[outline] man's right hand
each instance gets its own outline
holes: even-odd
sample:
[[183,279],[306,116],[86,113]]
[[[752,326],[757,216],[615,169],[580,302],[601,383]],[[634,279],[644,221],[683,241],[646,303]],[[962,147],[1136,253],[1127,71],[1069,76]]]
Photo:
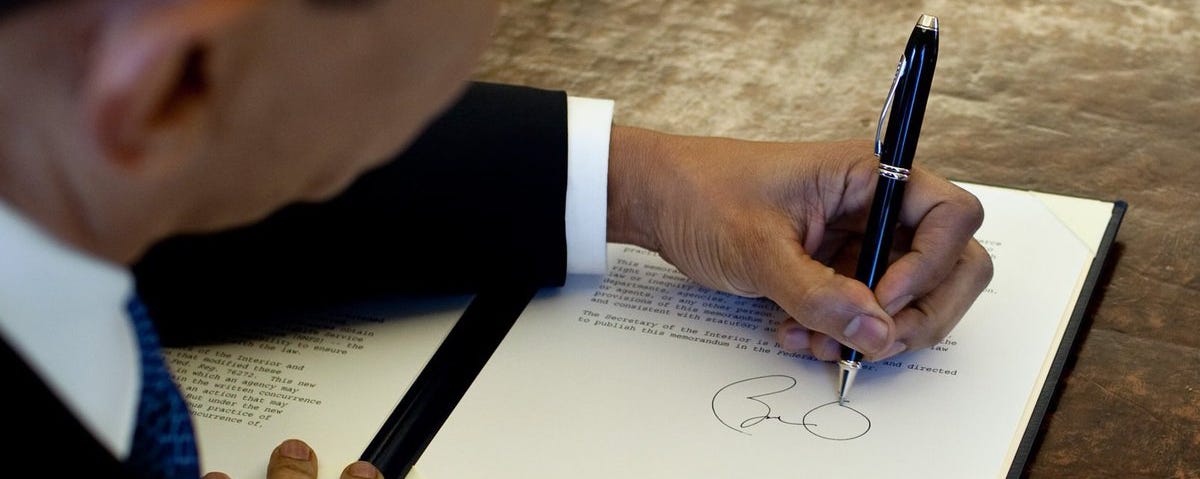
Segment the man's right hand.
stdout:
[[872,361],[930,346],[946,336],[990,282],[993,265],[985,249],[971,237],[984,219],[982,207],[972,194],[925,169],[916,166],[906,189],[892,263],[873,291],[852,276],[878,177],[878,161],[867,141],[830,143],[773,143],[670,135],[642,129],[614,126],[609,166],[609,241],[636,244],[655,251],[694,280],[711,288],[747,297],[768,296],[792,317],[778,328],[780,345],[789,351],[810,350],[815,357],[831,361],[839,358],[840,343],[855,347]]

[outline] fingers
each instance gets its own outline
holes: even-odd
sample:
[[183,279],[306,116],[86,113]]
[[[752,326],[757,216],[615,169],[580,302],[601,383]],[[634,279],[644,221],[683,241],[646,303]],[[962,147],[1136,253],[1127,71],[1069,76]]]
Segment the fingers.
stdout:
[[369,463],[364,461],[358,461],[347,466],[343,471],[341,475],[341,479],[383,479],[383,475],[375,467]]
[[[888,358],[907,350],[913,350],[931,346],[947,336],[990,282],[993,274],[993,267],[987,251],[977,242],[971,239],[945,279],[925,295],[917,298],[893,316],[895,342],[885,350],[877,352],[862,350],[869,360],[875,361]],[[784,350],[795,352],[807,350],[816,358],[827,361],[839,360],[840,354],[840,345],[834,337],[807,328],[790,317],[780,325],[775,336]]]
[[776,339],[784,350],[794,352],[804,351],[810,349],[810,330],[801,325],[791,318],[788,318],[782,322],[776,331]]
[[902,207],[901,224],[912,229],[911,248],[890,266],[876,287],[875,294],[888,313],[895,314],[915,298],[921,298],[946,282],[983,220],[984,213],[981,204],[974,196],[946,180],[924,171],[919,170],[910,177],[910,182]]
[[[838,361],[840,357],[842,344],[832,337],[817,331],[812,331],[800,324],[794,318],[788,318],[781,323],[776,332],[776,339],[785,351],[794,352],[808,351],[819,360],[828,361]],[[907,349],[906,344],[897,340],[884,352],[879,354],[876,359],[883,359],[900,353]]]
[[944,338],[967,312],[971,305],[991,280],[993,269],[990,257],[985,249],[979,243],[971,240],[945,280],[926,295],[920,297],[906,308],[895,315],[896,337],[898,342],[906,345],[910,349],[929,347]]
[[[268,466],[267,479],[317,479],[318,465],[316,456],[308,445],[302,441],[295,439],[290,439],[283,442],[272,452]],[[357,461],[347,466],[341,473],[341,479],[383,479],[382,475],[372,464],[362,461]],[[202,479],[230,479],[226,475],[219,473],[210,473]]]
[[[755,288],[772,299],[794,318],[798,324],[809,330],[819,332],[869,355],[882,354],[892,345],[894,336],[892,319],[878,304],[872,291],[860,282],[838,274],[832,269],[804,254],[797,244],[786,240],[765,249],[767,257],[757,263],[767,270],[750,275],[764,281]],[[799,345],[799,332],[789,330],[795,335],[780,338]]]
[[[990,261],[972,237],[983,221],[983,208],[973,195],[944,179],[919,168],[910,178],[901,214],[901,231],[897,238],[904,253],[893,262],[876,286],[871,302],[860,296],[865,287],[844,275],[841,281],[824,276],[816,276],[795,266],[802,262],[815,262],[800,251],[788,278],[794,283],[794,290],[775,290],[769,295],[796,319],[795,326],[808,329],[807,349],[820,359],[835,360],[840,356],[839,342],[854,347],[871,359],[882,359],[912,348],[926,346],[944,337],[975,299],[990,276]],[[849,243],[844,238],[838,241],[824,241],[813,255],[835,266],[850,256],[842,254]],[[781,328],[780,344],[801,345],[802,331],[792,328]],[[891,330],[885,341],[882,329],[898,327],[891,316],[904,310],[906,319],[905,331]],[[916,300],[922,307],[915,312],[904,309]],[[875,168],[864,169],[862,174],[875,178]],[[838,239],[833,236],[841,228],[833,228],[828,239]],[[861,191],[873,182],[863,180]],[[847,201],[865,207],[869,202]],[[844,310],[838,311],[836,305],[840,300]],[[850,315],[845,314],[847,307],[855,312]]]
[[840,361],[842,344],[833,338],[820,332],[812,331],[810,334],[810,352],[817,358],[824,361]]
[[282,443],[273,450],[268,465],[267,479],[317,479],[317,460],[316,456],[308,445],[302,441],[295,439],[289,439]]

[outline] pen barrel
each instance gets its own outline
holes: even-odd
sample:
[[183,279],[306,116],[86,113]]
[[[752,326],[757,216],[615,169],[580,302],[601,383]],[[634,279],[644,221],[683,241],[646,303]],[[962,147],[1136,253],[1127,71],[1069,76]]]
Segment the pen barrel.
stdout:
[[[897,73],[894,95],[887,120],[887,126],[878,150],[881,170],[865,232],[855,277],[873,290],[886,271],[889,264],[894,234],[899,220],[906,182],[913,162],[937,59],[938,45],[938,32],[935,21],[932,29],[919,24],[914,29],[906,45],[901,69]],[[855,362],[863,360],[863,355],[855,349],[843,345],[840,359]]]
[[888,268],[895,230],[900,216],[901,202],[904,193],[906,182],[880,176],[878,181],[858,260],[855,278],[873,290]]
[[[855,278],[873,290],[886,271],[889,263],[894,235],[901,211],[901,201],[904,193],[906,182],[881,176],[878,181],[862,246],[860,251]],[[840,351],[841,359],[854,362],[863,361],[863,355],[855,349],[843,346]]]

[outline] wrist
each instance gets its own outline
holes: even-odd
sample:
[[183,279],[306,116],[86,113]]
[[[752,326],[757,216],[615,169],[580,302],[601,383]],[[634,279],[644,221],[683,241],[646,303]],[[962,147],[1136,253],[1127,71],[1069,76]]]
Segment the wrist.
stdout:
[[666,135],[645,129],[614,125],[611,135],[608,171],[608,195],[607,236],[609,242],[632,244],[655,251],[659,250],[654,217],[657,207],[652,195],[656,188],[655,183],[658,179],[655,166],[663,160],[667,150],[664,144]]

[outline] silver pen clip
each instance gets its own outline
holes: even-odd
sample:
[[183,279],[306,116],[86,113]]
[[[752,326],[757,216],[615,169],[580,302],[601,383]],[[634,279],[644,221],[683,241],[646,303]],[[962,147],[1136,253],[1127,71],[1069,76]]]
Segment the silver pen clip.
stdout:
[[900,78],[903,74],[906,63],[906,57],[901,55],[897,65],[896,71],[877,124],[877,130],[875,140],[875,156],[881,159],[882,151],[882,135],[884,131],[885,121],[891,108]]

